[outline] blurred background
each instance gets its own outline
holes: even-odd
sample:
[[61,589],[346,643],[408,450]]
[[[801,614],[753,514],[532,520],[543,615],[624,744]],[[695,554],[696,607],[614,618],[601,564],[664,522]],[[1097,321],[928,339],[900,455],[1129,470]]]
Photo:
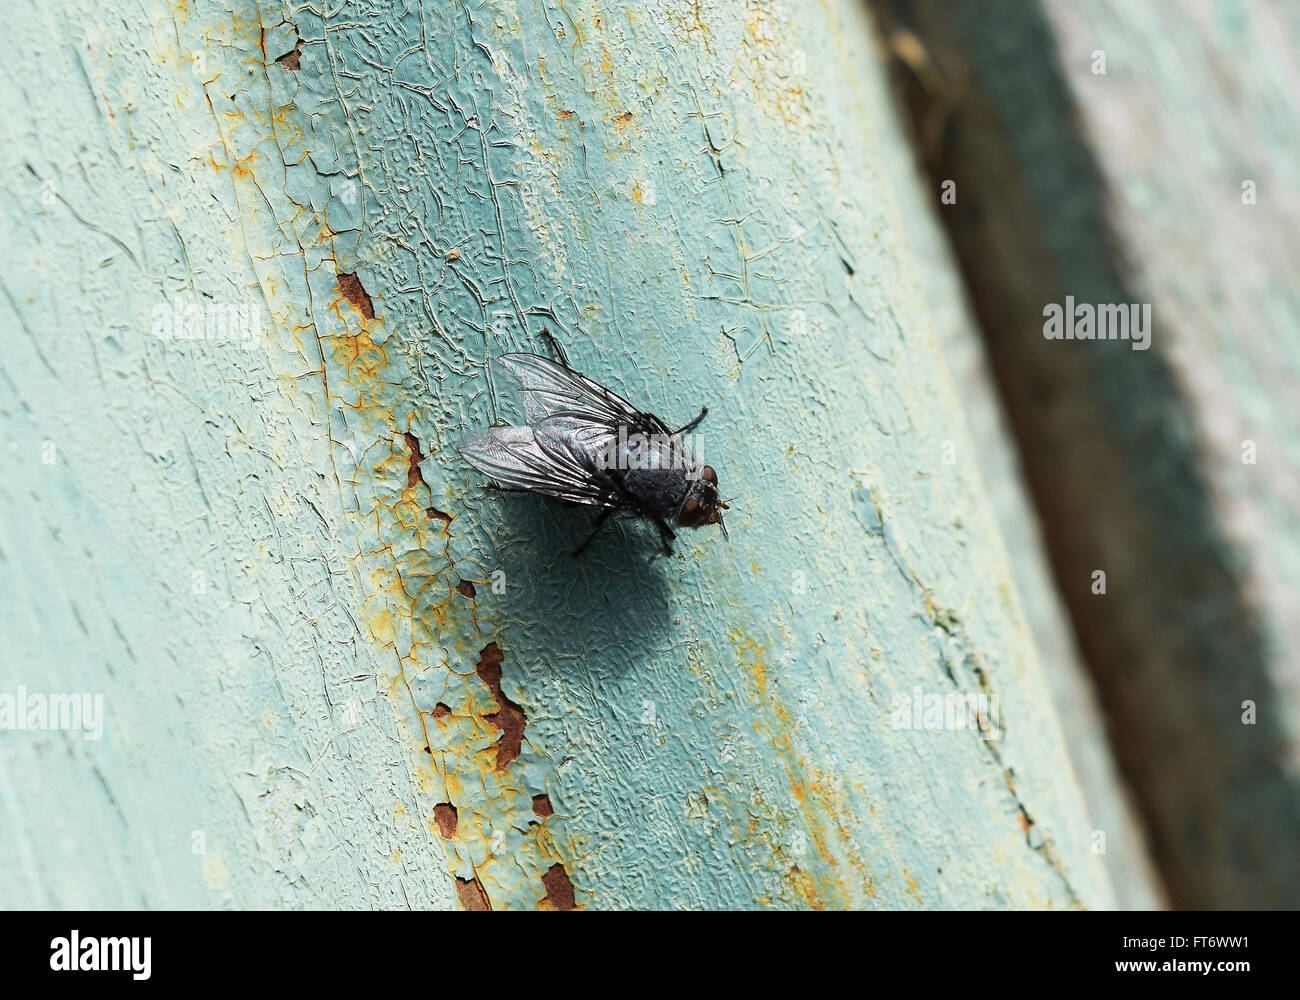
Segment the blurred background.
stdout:
[[[930,219],[913,220],[936,320],[982,454],[980,458],[1090,809],[1147,840],[1152,865],[1136,850],[1117,860],[1116,894],[1128,905],[1295,908],[1300,900],[1300,246],[1300,6],[1287,2],[1187,2],[872,0],[870,6],[924,186],[934,194]],[[1047,340],[1044,308],[1075,302],[1148,305],[1152,319],[1149,350],[1125,341]],[[961,287],[944,287],[942,260],[955,257]]]

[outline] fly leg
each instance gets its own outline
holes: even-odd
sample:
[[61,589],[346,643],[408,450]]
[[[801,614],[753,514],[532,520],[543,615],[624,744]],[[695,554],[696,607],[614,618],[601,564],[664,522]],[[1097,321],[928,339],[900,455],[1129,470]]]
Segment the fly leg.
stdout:
[[708,412],[707,406],[703,406],[698,416],[678,430],[672,432],[672,436],[676,436],[695,429],[702,421]]
[[572,553],[573,558],[578,558],[590,542],[594,539],[601,529],[606,521],[615,510],[611,507],[607,507],[602,512],[596,521],[591,532],[583,542]]
[[563,367],[571,371],[573,370],[570,365],[563,349],[555,337],[547,328],[543,328],[540,333],[548,342]]

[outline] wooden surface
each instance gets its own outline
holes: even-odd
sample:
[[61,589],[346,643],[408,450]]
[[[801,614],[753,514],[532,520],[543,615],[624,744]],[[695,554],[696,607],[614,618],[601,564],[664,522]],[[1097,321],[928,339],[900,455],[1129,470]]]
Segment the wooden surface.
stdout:
[[[1201,907],[1294,907],[1300,899],[1300,787],[1296,783],[1300,713],[1300,514],[1300,299],[1300,176],[1295,157],[1300,10],[1288,3],[1077,3],[955,5],[937,1],[894,4],[891,19],[904,85],[932,180],[955,179],[959,200],[943,209],[1014,425],[1056,573],[1110,720],[1111,738],[1143,813],[1173,903]],[[1051,342],[1043,337],[1043,308],[1068,296],[1082,302],[1147,304],[1154,319],[1150,350],[1133,352],[1127,342]],[[1246,181],[1255,184],[1254,204],[1242,200]],[[1106,593],[1095,592],[1096,572],[1106,573]]]
[[[985,486],[1015,580],[1029,632],[1038,652],[1094,831],[1094,846],[1106,868],[1119,908],[1154,909],[1168,904],[1151,859],[1148,836],[1116,761],[1092,676],[1081,655],[1071,622],[1046,554],[1041,527],[1025,482],[1022,463],[971,303],[943,226],[942,189],[922,172],[907,138],[892,148],[918,172],[916,183],[897,187],[914,259],[925,263],[916,269],[939,344],[972,434],[974,448],[961,458],[975,463]],[[882,31],[880,40],[888,52],[891,39]],[[900,134],[907,136],[906,123],[900,123]]]
[[[23,5],[0,64],[7,89],[3,354],[0,358],[0,609],[3,687],[103,693],[103,739],[65,731],[0,733],[0,896],[6,905],[388,907],[1107,907],[1114,899],[1025,620],[925,299],[900,212],[915,199],[865,13],[857,4],[651,5],[628,16],[611,5],[503,3],[401,6],[384,11],[219,4]],[[673,559],[653,558],[652,531],[621,524],[576,564],[568,556],[590,519],[526,498],[490,496],[454,453],[457,436],[509,412],[486,362],[506,350],[537,349],[544,326],[563,339],[576,366],[673,422],[710,407],[701,442],[733,504],[730,544],[712,529],[684,536]],[[247,342],[162,340],[155,322],[177,298],[260,308],[264,326]],[[998,740],[964,729],[900,729],[894,708],[915,693],[997,695]]]

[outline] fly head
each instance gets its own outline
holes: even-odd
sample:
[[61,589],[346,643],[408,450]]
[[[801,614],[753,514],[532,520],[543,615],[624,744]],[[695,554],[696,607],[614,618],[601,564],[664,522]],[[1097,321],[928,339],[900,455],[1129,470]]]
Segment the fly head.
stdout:
[[727,504],[721,501],[718,491],[718,479],[716,471],[710,466],[706,465],[693,483],[677,516],[678,523],[685,527],[699,527],[710,524],[723,524],[721,511],[728,508]]

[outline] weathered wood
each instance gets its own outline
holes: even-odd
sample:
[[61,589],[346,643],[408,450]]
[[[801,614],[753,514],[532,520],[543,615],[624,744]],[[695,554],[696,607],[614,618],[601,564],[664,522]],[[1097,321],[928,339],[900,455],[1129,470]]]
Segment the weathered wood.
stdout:
[[[7,118],[4,383],[3,568],[4,683],[105,693],[105,738],[4,733],[5,806],[0,823],[6,901],[52,905],[576,906],[1110,906],[1113,900],[973,462],[944,463],[945,442],[972,449],[906,253],[893,174],[874,120],[887,105],[863,11],[849,0],[824,6],[655,4],[629,14],[602,4],[415,4],[387,9],[236,6],[31,8],[3,58],[12,114]],[[576,366],[674,421],[711,407],[701,437],[733,503],[730,544],[711,529],[682,535],[676,557],[653,559],[654,533],[625,524],[571,561],[590,519],[528,498],[491,496],[454,455],[455,438],[508,412],[486,362],[507,349],[538,349],[543,327],[563,337]],[[206,299],[260,307],[266,325],[248,345],[152,336],[155,307]],[[966,728],[911,729],[910,698],[920,694],[997,696],[998,740]]]
[[[1173,901],[1200,907],[1293,907],[1300,903],[1300,788],[1295,780],[1300,722],[1300,519],[1300,411],[1296,407],[1300,345],[1300,204],[1294,151],[1296,16],[1291,4],[952,3],[912,0],[886,9],[932,179],[956,181],[957,204],[939,208],[950,228],[1014,423],[1057,574],[1109,714],[1116,750],[1138,797]],[[1069,296],[1082,303],[1149,303],[1154,327],[1149,351],[1134,351],[1130,342],[1053,341],[1044,338],[1044,308]],[[1258,187],[1254,205],[1242,197],[1247,180]]]
[[[970,453],[953,456],[955,461],[973,461],[984,483],[1021,599],[1026,624],[1039,655],[1094,831],[1094,846],[1106,868],[1120,908],[1157,909],[1166,904],[1149,852],[1148,838],[1115,761],[1093,680],[1083,661],[1057,584],[1053,576],[1011,428],[990,367],[980,330],[939,217],[938,188],[923,174],[915,184],[899,184],[900,218],[906,228],[915,258],[926,263],[917,272],[943,357],[953,379],[975,446]],[[901,141],[881,144],[883,157],[895,150],[907,161],[890,168],[904,175],[910,163],[917,170],[912,149]],[[885,38],[886,45],[891,41],[907,47],[906,39]]]

